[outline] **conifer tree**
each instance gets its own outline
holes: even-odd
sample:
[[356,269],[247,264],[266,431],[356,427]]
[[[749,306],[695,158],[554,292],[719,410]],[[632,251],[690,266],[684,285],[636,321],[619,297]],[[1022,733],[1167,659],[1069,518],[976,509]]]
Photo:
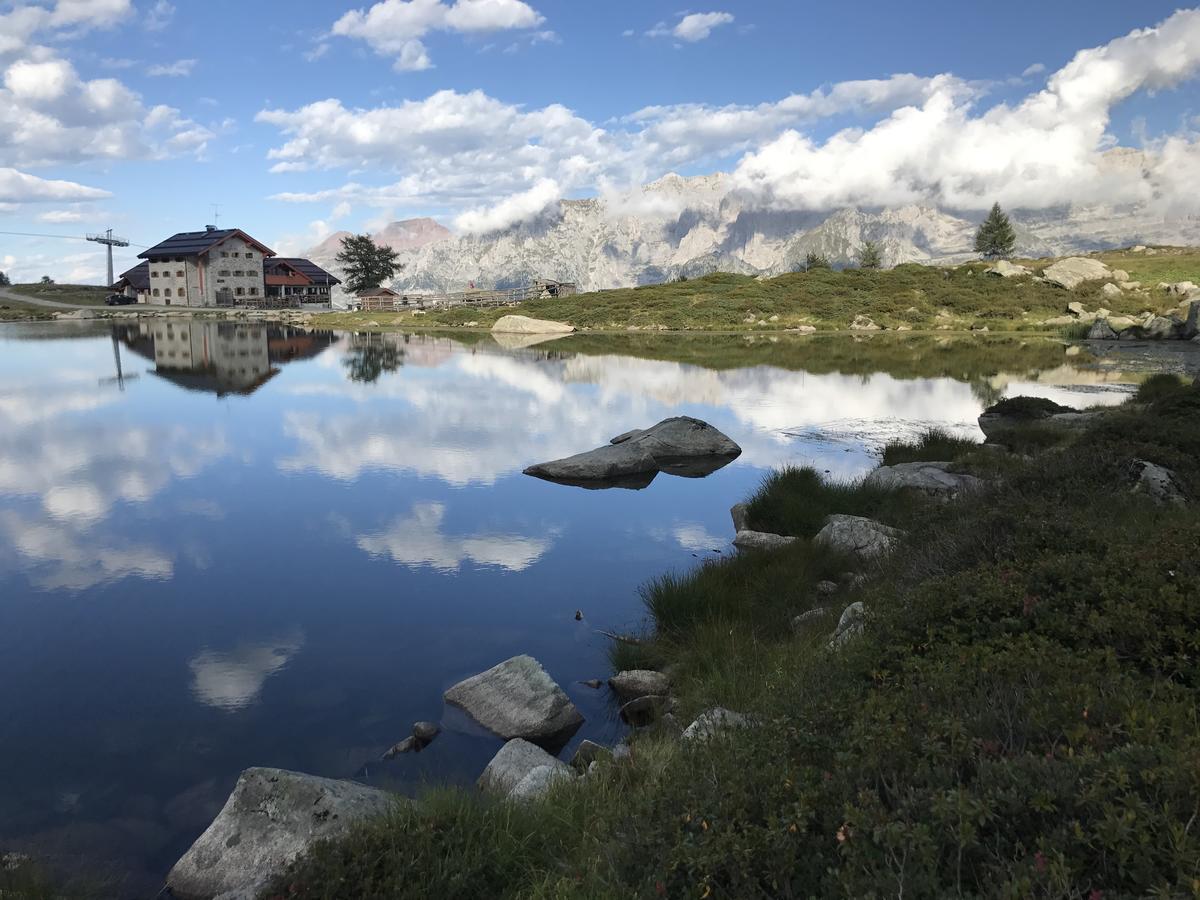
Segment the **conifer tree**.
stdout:
[[385,245],[377,245],[368,234],[346,236],[342,241],[342,249],[334,258],[344,270],[346,290],[355,293],[378,287],[384,282],[390,280],[397,269],[402,269],[403,265],[397,262],[397,251]]
[[978,229],[975,240],[975,251],[988,258],[1007,258],[1011,256],[1015,247],[1016,236],[1009,218],[1002,210],[998,201],[993,206],[988,216]]
[[882,254],[879,245],[873,241],[867,240],[859,252],[858,257],[859,266],[863,269],[878,269],[882,268]]

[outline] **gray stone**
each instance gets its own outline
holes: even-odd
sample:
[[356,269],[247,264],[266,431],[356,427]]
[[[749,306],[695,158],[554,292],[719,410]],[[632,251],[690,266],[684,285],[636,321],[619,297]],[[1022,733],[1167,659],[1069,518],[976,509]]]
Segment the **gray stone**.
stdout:
[[505,797],[531,772],[538,767],[549,767],[564,770],[570,770],[567,765],[541,748],[525,740],[515,739],[507,742],[495,755],[479,778],[478,785],[484,792]]
[[1117,340],[1118,336],[1114,329],[1111,327],[1106,319],[1097,319],[1092,325],[1087,336],[1088,340],[1112,341]]
[[1104,296],[1112,298],[1119,298],[1123,296],[1123,291],[1118,285],[1111,283],[1107,283],[1101,287],[1101,292]]
[[576,707],[536,660],[524,654],[510,659],[486,671],[458,683],[444,693],[445,702],[462,709],[480,724],[503,738],[522,738],[539,743],[552,744],[565,740],[582,724],[583,718]]
[[735,534],[748,529],[747,528],[749,508],[749,504],[745,503],[739,503],[730,508],[730,513],[734,527]]
[[1048,267],[1042,273],[1046,281],[1067,289],[1073,289],[1086,281],[1112,278],[1112,273],[1108,266],[1098,260],[1081,257],[1071,257],[1059,261]]
[[1145,338],[1160,340],[1171,339],[1182,335],[1184,328],[1180,322],[1173,318],[1161,316],[1153,316],[1143,327]]
[[794,536],[787,536],[770,533],[744,530],[738,533],[733,541],[734,546],[741,550],[772,550],[787,546],[797,541]]
[[620,761],[632,759],[632,748],[626,743],[620,743],[612,749],[612,756],[614,761]]
[[1182,506],[1187,504],[1187,497],[1179,480],[1174,472],[1159,465],[1142,460],[1134,460],[1130,465],[1131,473],[1135,480],[1133,492],[1147,494],[1157,505],[1171,505]]
[[1191,301],[1187,311],[1185,324],[1182,330],[1182,337],[1189,340],[1196,338],[1200,333],[1200,321],[1198,321],[1198,314],[1200,314],[1200,299]]
[[623,721],[635,728],[646,727],[656,722],[666,711],[668,707],[668,698],[661,695],[645,695],[629,701],[621,707],[620,714]]
[[386,760],[394,758],[402,754],[413,752],[418,752],[425,746],[424,742],[414,736],[409,736],[392,746],[389,750],[385,752],[382,758]]
[[642,433],[643,429],[634,429],[611,438],[609,443],[614,445],[623,443],[629,440],[633,437]]
[[495,333],[526,334],[567,334],[575,331],[574,327],[563,323],[517,315],[506,315],[497,320],[490,330]]
[[1029,268],[1002,259],[997,261],[994,265],[985,270],[985,274],[1006,278],[1025,276],[1032,274]]
[[437,723],[425,721],[415,722],[412,728],[412,734],[418,740],[426,744],[432,741],[440,732],[440,727]]
[[866,611],[864,605],[860,600],[848,606],[842,613],[834,633],[831,637],[830,647],[834,649],[863,632]]
[[730,729],[748,727],[751,722],[743,715],[723,708],[717,707],[704,712],[683,731],[682,736],[684,740],[706,741],[719,733]]
[[836,582],[825,580],[817,583],[815,590],[819,596],[829,596],[834,594],[838,591],[839,586]]
[[554,785],[573,781],[577,775],[568,767],[543,765],[534,768],[512,788],[508,795],[508,800],[516,802],[526,802],[537,799],[545,795]]
[[792,620],[791,625],[794,632],[799,633],[806,631],[811,626],[824,618],[828,612],[828,608],[824,607],[818,607],[796,616]]
[[666,419],[647,429],[640,431],[629,438],[628,442],[644,447],[658,461],[703,456],[735,456],[741,453],[741,447],[713,426],[701,420],[685,416],[679,416]]
[[570,766],[578,770],[590,770],[592,764],[601,759],[612,755],[611,751],[607,748],[590,740],[584,739],[578,746],[571,760]]
[[627,441],[613,445],[609,445],[572,456],[531,466],[524,470],[524,474],[543,478],[563,480],[596,480],[618,478],[657,470],[658,466],[653,456],[645,448]]
[[1087,311],[1081,302],[1075,301],[1069,303],[1067,308],[1070,313],[1077,317],[1086,315]]
[[877,331],[881,328],[867,315],[860,314],[856,315],[849,328],[854,331]]
[[904,532],[867,518],[838,514],[827,517],[824,526],[814,539],[816,543],[836,551],[854,555],[865,561],[871,561],[889,552]]
[[893,490],[902,489],[912,489],[937,498],[952,499],[961,493],[981,489],[985,484],[982,480],[969,474],[948,472],[949,462],[912,462],[880,467],[868,474],[863,484],[870,486]]
[[1113,269],[1111,275],[1114,280],[1118,282],[1127,282],[1130,280],[1130,276],[1127,271],[1119,269]]
[[649,695],[664,695],[669,692],[670,682],[667,676],[660,672],[649,670],[628,670],[618,673],[609,679],[609,685],[618,696],[625,700],[629,700]]
[[208,900],[217,896],[229,900],[252,900],[267,883],[318,841],[338,836],[360,821],[385,814],[399,800],[394,795],[356,783],[322,778],[271,768],[245,769],[219,815],[166,876],[173,895],[181,900]]

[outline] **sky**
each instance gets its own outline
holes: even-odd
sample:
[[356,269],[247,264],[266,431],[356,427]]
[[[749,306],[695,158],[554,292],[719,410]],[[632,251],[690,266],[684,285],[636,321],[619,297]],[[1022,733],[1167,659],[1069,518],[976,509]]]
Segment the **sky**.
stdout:
[[[0,0],[0,230],[58,237],[0,235],[0,269],[20,283],[48,274],[61,282],[102,283],[104,251],[78,238],[110,228],[136,245],[117,253],[117,272],[133,264],[138,250],[179,231],[238,226],[282,254],[302,252],[336,230],[375,230],[390,221],[428,215],[462,234],[482,234],[543,214],[562,197],[605,197],[613,211],[669,216],[680,211],[652,203],[637,187],[667,175],[725,174],[719,186],[769,208],[820,210],[927,203],[971,214],[999,201],[1014,209],[1107,202],[1147,204],[1165,216],[1200,216],[1200,10],[1154,0],[986,4],[959,2],[820,4],[720,0],[694,9],[654,0],[386,0],[376,3],[207,0]],[[1117,166],[1108,151],[1122,146],[1145,153]]]

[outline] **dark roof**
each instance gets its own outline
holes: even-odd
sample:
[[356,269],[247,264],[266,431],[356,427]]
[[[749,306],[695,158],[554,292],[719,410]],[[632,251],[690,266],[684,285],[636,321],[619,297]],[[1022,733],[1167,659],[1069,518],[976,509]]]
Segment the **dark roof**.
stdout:
[[111,287],[116,290],[127,285],[138,291],[150,290],[149,261],[141,263],[121,274],[120,280]]
[[220,230],[215,229],[196,232],[185,232],[176,234],[164,241],[140,253],[137,258],[146,260],[167,257],[201,255],[216,245],[235,235],[260,249],[267,256],[273,256],[274,252],[239,229],[228,229]]
[[341,280],[308,259],[300,258],[288,258],[276,257],[263,264],[268,267],[274,267],[280,264],[289,266],[307,277],[315,284],[341,284]]
[[387,287],[376,287],[359,291],[356,296],[360,297],[375,296],[400,296],[399,293]]

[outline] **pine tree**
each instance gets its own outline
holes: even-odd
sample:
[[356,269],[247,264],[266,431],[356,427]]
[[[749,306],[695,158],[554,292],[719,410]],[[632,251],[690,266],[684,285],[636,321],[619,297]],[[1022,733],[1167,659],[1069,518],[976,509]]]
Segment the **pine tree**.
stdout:
[[829,259],[822,254],[814,252],[809,252],[806,256],[804,264],[805,271],[811,271],[815,269],[831,269],[832,267]]
[[11,281],[8,275],[4,272],[0,272],[0,287],[9,286],[11,285]]
[[978,229],[975,240],[975,251],[988,258],[1006,258],[1011,256],[1015,246],[1016,236],[1009,218],[1002,210],[998,201],[993,206],[988,216]]
[[396,261],[397,251],[389,247],[376,244],[368,234],[346,236],[342,241],[342,249],[334,258],[344,271],[346,291],[355,293],[378,287],[384,282],[391,279],[396,271],[404,267]]
[[867,240],[859,252],[858,259],[860,268],[873,270],[882,268],[882,254],[879,245],[873,241]]

